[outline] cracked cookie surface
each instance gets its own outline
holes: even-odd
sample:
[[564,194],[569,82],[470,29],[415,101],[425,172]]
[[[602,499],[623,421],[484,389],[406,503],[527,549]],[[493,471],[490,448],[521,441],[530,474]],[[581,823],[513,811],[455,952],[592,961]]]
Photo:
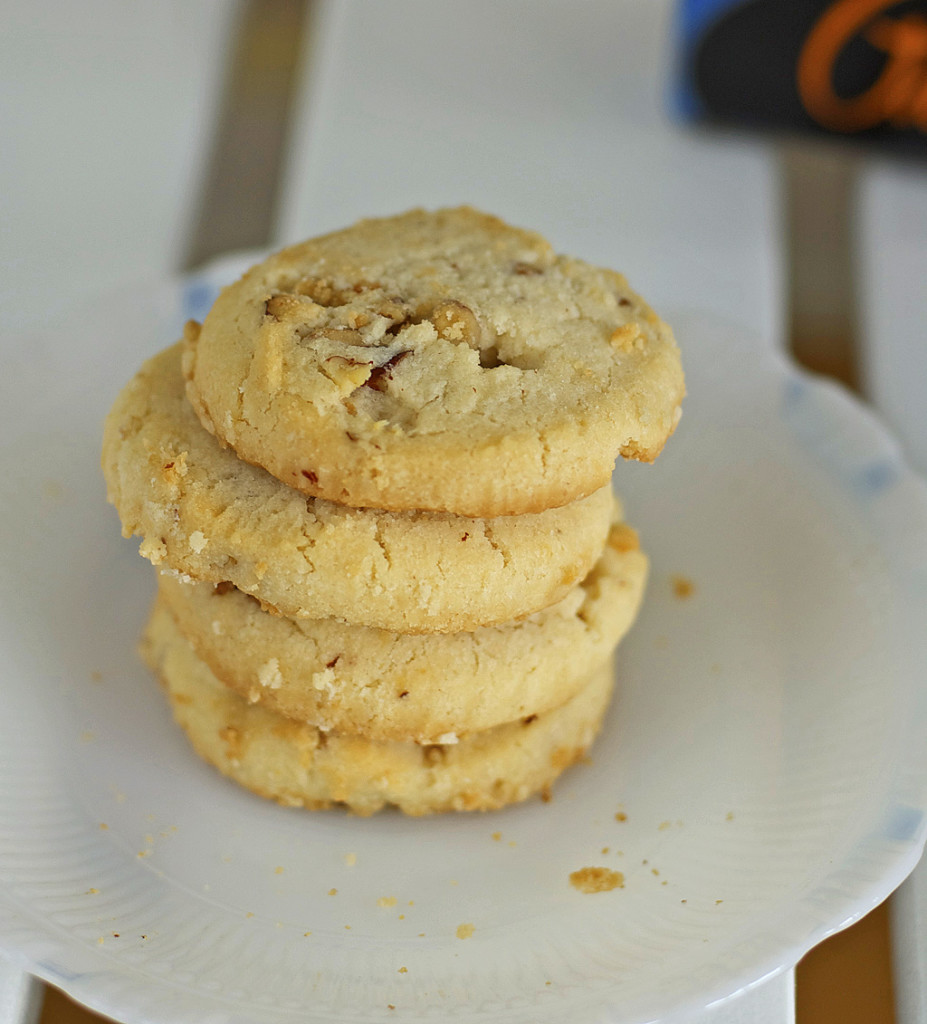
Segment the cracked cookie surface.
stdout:
[[409,635],[326,620],[292,620],[264,612],[257,602],[228,585],[185,583],[169,575],[159,580],[160,598],[197,654],[220,680],[248,701],[325,730],[346,731],[377,740],[410,740],[438,744],[443,736],[462,736],[542,712],[569,700],[610,654],[634,621],[644,588],[648,564],[633,530],[623,524],[614,525],[601,557],[587,577],[557,604],[525,619],[461,634]]
[[175,717],[199,755],[235,781],[258,794],[286,805],[322,810],[340,802],[362,816],[371,814],[390,804],[413,816],[453,810],[493,810],[545,790],[567,767],[581,759],[598,731],[614,683],[611,663],[603,665],[569,701],[526,722],[521,721],[479,732],[455,744],[423,745],[412,742],[377,742],[347,733],[328,733],[248,703],[217,680],[193,651],[165,609],[156,607],[143,638],[142,655],[164,684]]
[[125,536],[142,535],[141,554],[163,569],[212,583],[229,582],[290,618],[336,618],[400,632],[459,632],[531,614],[560,600],[595,564],[609,529],[615,502],[608,487],[572,504],[538,514],[490,519],[465,519],[445,513],[395,512],[352,508],[302,494],[222,447],[201,425],[184,394],[178,345],[149,360],[118,397],[105,423],[102,460],[109,500],[117,507]]
[[373,220],[278,252],[223,291],[201,327],[191,322],[185,334],[184,366],[188,395],[204,426],[244,458],[308,494],[359,507],[441,510],[479,518],[535,512],[569,503],[608,484],[617,455],[649,461],[656,457],[678,420],[684,386],[678,351],[670,330],[618,274],[555,253],[543,238],[466,207]]

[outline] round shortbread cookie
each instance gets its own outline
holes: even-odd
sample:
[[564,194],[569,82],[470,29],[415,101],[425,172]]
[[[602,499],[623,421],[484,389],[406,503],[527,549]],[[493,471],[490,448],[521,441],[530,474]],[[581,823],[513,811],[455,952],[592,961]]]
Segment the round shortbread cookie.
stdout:
[[165,608],[156,608],[143,639],[142,654],[166,686],[174,715],[200,756],[246,788],[283,804],[322,809],[341,802],[358,814],[368,815],[391,803],[412,816],[450,810],[490,810],[544,791],[565,768],[583,756],[598,730],[613,684],[611,664],[601,667],[575,696],[558,708],[526,720],[477,733],[455,744],[422,746],[413,742],[377,742],[348,734],[328,733],[247,703],[217,680],[193,651]]
[[354,733],[377,741],[411,739],[421,743],[439,743],[557,707],[573,696],[610,655],[635,618],[644,588],[648,564],[633,530],[622,524],[613,527],[601,558],[586,579],[557,604],[523,620],[461,634],[407,635],[328,620],[293,620],[265,613],[257,602],[228,585],[190,584],[168,575],[160,578],[160,596],[198,655],[219,679],[251,703],[259,703],[285,716],[330,730]]
[[307,497],[222,447],[202,427],[184,395],[177,346],[148,361],[117,399],[104,429],[103,466],[109,498],[121,516],[124,535],[141,534],[140,552],[154,563],[201,581],[230,582],[290,618],[338,618],[400,632],[457,632],[524,616],[557,602],[596,564],[616,505],[608,488],[570,505],[534,515],[476,520],[445,513],[397,512],[357,509]]
[[555,253],[543,238],[466,207],[363,221],[350,228],[285,249],[254,268],[221,293],[201,328],[191,321],[185,333],[184,369],[190,398],[204,425],[243,457],[307,493],[361,508],[442,510],[470,516],[494,516],[537,512],[573,501],[608,484],[617,455],[653,461],[678,421],[685,383],[672,332],[618,274]]

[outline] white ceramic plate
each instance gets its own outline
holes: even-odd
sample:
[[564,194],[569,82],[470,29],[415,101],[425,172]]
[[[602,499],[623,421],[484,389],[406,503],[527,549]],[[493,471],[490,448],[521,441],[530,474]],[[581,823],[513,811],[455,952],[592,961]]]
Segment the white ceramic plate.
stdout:
[[[59,327],[7,346],[0,482],[0,650],[3,667],[3,713],[0,717],[0,951],[78,999],[127,1023],[378,1021],[639,1022],[710,1004],[791,965],[813,944],[879,903],[914,866],[926,835],[927,495],[873,419],[836,388],[812,382],[737,333],[702,317],[675,317],[686,356],[690,395],[680,430],[654,467],[620,466],[615,477],[654,564],[641,621],[620,651],[620,691],[591,760],[563,777],[550,804],[535,801],[500,813],[413,820],[387,813],[370,820],[281,809],[233,786],[192,755],[133,649],[152,594],[153,578],[105,504],[97,457],[101,420],[116,392],[145,356],[173,340],[182,318],[202,312],[229,263],[188,283],[126,291],[89,305]],[[603,865],[624,873],[624,888],[588,896],[570,887],[571,871]]]

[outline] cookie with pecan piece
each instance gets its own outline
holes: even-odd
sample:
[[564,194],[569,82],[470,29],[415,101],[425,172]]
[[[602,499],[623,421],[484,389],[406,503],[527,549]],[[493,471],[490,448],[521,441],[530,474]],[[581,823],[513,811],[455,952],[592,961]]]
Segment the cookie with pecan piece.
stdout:
[[285,249],[252,269],[222,293],[202,325],[190,324],[185,339],[184,364],[188,395],[204,426],[244,458],[308,494],[358,507],[437,510],[478,517],[533,513],[572,502],[608,484],[617,455],[648,461],[655,458],[678,421],[685,384],[672,332],[618,274],[554,252],[543,238],[466,207],[364,221],[350,228]]
[[177,345],[148,361],[116,400],[104,429],[103,466],[109,497],[119,513],[125,535],[142,535],[141,553],[160,568],[212,583],[227,581],[290,618],[335,618],[401,632],[458,632],[530,614],[560,600],[595,564],[609,529],[615,501],[608,487],[570,505],[533,515],[466,520],[448,513],[358,509],[307,496],[222,447],[201,425],[185,396]]

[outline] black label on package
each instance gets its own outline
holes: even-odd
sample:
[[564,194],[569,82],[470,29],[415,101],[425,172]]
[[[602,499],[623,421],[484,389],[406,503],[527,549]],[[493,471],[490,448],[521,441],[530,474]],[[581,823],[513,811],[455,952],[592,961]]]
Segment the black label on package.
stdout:
[[927,155],[927,0],[683,0],[680,6],[682,80],[678,96],[682,112],[692,118],[770,128],[814,130],[874,141]]

